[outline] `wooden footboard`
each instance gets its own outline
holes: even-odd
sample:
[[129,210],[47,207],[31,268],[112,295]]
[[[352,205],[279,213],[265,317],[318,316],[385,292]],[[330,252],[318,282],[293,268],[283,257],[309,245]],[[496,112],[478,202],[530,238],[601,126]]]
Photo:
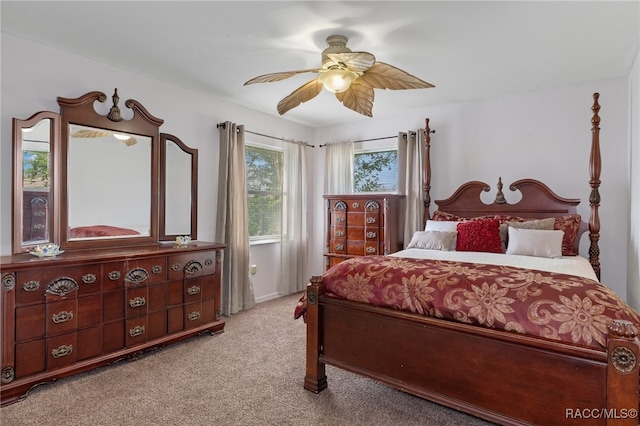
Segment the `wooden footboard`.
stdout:
[[305,389],[318,393],[327,387],[325,364],[333,365],[384,383],[398,389],[500,424],[591,425],[637,425],[638,393],[638,359],[640,351],[636,328],[630,323],[619,321],[612,324],[608,338],[608,349],[602,351],[506,332],[462,324],[326,297],[319,277],[314,277],[307,291],[307,349]]

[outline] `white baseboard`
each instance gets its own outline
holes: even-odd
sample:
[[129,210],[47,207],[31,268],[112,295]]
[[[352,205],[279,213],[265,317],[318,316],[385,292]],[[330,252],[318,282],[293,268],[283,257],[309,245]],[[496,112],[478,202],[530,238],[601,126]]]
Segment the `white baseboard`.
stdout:
[[255,299],[256,303],[259,303],[278,298],[284,296],[284,295],[278,292],[276,292],[270,294],[258,297]]

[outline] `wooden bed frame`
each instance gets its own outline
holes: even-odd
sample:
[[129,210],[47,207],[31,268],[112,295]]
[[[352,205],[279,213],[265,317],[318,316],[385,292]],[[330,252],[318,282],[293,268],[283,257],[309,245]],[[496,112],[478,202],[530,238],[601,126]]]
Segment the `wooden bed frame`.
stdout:
[[[307,347],[305,389],[318,393],[327,387],[325,365],[332,365],[370,378],[406,392],[496,423],[513,425],[542,424],[637,425],[640,346],[637,327],[627,321],[615,321],[610,325],[606,349],[597,350],[515,333],[483,328],[334,298],[326,296],[321,277],[313,277],[307,291]],[[465,183],[449,199],[437,201],[438,209],[467,217],[501,213],[532,217],[549,217],[575,213],[579,200],[559,197],[543,184],[533,179],[524,179],[513,183],[509,188],[522,191],[522,199],[514,205],[505,202],[500,180],[495,203],[486,205],[480,201],[480,191],[488,191],[488,185],[477,181]],[[598,215],[600,172],[598,97],[596,92],[593,105],[591,156],[590,160],[591,212],[589,223],[583,223],[582,233],[588,229],[590,241],[589,259],[598,277],[600,273],[598,240],[600,228]],[[430,198],[429,123],[427,118],[427,141],[425,179],[425,219],[429,217]]]

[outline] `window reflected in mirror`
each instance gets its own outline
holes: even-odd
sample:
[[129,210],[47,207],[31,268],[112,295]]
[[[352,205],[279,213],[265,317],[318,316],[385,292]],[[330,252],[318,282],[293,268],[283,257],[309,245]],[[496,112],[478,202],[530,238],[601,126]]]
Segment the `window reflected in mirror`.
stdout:
[[51,168],[51,156],[50,139],[52,123],[50,119],[44,119],[29,127],[22,127],[20,131],[22,139],[22,241],[22,245],[33,245],[49,242],[51,237],[49,224],[51,200],[50,194]]

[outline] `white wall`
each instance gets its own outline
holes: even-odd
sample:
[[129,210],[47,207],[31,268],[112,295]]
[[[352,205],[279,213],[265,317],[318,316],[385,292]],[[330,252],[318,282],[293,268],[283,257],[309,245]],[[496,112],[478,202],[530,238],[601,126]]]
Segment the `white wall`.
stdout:
[[[506,187],[511,181],[526,177],[537,178],[545,182],[561,196],[583,199],[579,212],[588,219],[589,176],[588,166],[592,93],[597,91],[601,93],[602,205],[600,209],[602,280],[623,297],[627,297],[627,259],[622,254],[628,252],[630,190],[629,175],[629,83],[626,77],[478,102],[442,105],[392,117],[365,119],[353,124],[312,129],[173,85],[2,33],[2,107],[0,125],[0,254],[10,254],[11,247],[11,117],[26,118],[41,110],[59,111],[56,96],[77,97],[95,89],[110,94],[116,86],[123,102],[130,97],[138,100],[155,116],[165,119],[162,131],[178,136],[189,145],[199,149],[199,240],[212,240],[214,235],[218,164],[218,133],[215,124],[227,120],[245,124],[248,130],[307,141],[316,145],[336,140],[377,138],[424,126],[424,117],[429,117],[436,132],[432,137],[432,200],[448,197],[461,182],[474,179],[482,180],[493,186],[501,175]],[[309,152],[312,188],[310,192],[310,275],[322,273],[323,229],[323,183],[324,149],[316,147]],[[258,266],[258,273],[252,277],[257,300],[267,299],[277,293],[279,245],[253,246],[250,261]],[[638,231],[634,230],[635,256],[638,252]],[[585,237],[582,251],[585,256],[589,239]],[[640,163],[636,152],[634,168]],[[637,148],[638,137],[636,131],[634,143]],[[637,85],[637,60],[635,80]]]
[[[393,117],[365,120],[355,124],[326,127],[314,130],[314,144],[337,140],[374,138],[392,135],[398,132],[423,127],[425,118],[430,117],[430,127],[437,132],[431,136],[432,182],[431,200],[447,198],[460,184],[469,180],[481,180],[495,187],[498,177],[502,177],[507,197],[512,203],[515,199],[507,188],[510,183],[521,178],[535,178],[543,181],[560,196],[583,199],[578,210],[586,221],[589,217],[589,157],[591,141],[592,93],[600,92],[601,115],[602,184],[600,190],[602,201],[600,210],[601,228],[600,248],[601,252],[602,280],[625,299],[627,294],[627,274],[626,255],[629,226],[628,133],[628,84],[626,78],[620,78],[476,102],[443,105]],[[313,211],[322,212],[322,180],[317,179],[314,189]],[[323,219],[315,215],[314,239],[322,241],[322,232],[318,225]],[[588,236],[584,235],[580,254],[588,258]],[[314,259],[322,258],[322,244],[317,244]],[[314,271],[321,271],[321,263],[313,264]]]
[[629,150],[630,190],[629,194],[630,204],[628,251],[628,287],[627,300],[634,309],[640,310],[640,50],[629,77],[630,107],[630,137]]

